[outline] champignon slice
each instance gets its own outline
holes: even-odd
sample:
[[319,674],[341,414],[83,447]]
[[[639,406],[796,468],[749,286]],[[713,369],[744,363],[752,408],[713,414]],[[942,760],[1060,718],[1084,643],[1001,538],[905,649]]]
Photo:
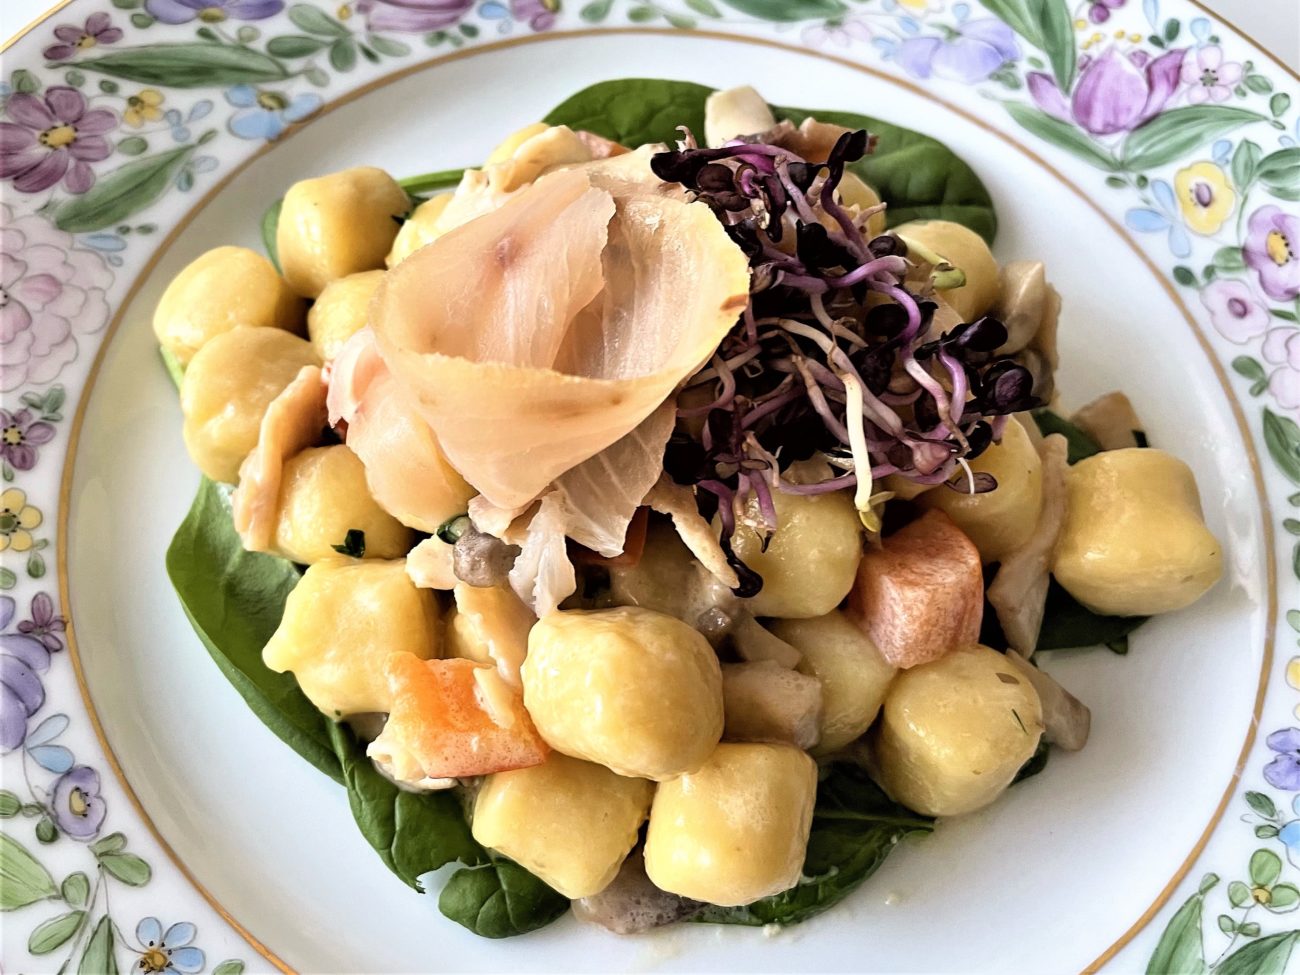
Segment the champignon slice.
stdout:
[[1057,328],[1061,307],[1060,293],[1046,280],[1043,262],[1019,261],[1004,265],[1000,275],[1000,295],[992,314],[1004,323],[1008,331],[1008,340],[997,350],[1000,355],[1012,355],[1035,376],[1034,395],[1048,402],[1054,393],[1054,373],[1059,364],[1057,344]]
[[599,894],[572,901],[572,912],[578,920],[599,925],[617,934],[635,934],[691,917],[705,906],[701,903],[672,894],[655,887],[646,874],[642,849],[638,847],[632,851],[613,881]]
[[457,579],[476,587],[489,587],[503,585],[521,552],[521,547],[509,544],[499,538],[470,527],[460,537],[453,546],[452,560],[454,573]]
[[705,101],[705,136],[708,147],[717,148],[740,136],[754,135],[766,132],[776,126],[776,120],[765,100],[755,89],[749,86],[742,86],[712,93]]
[[885,659],[893,666],[905,669],[935,660],[956,649],[977,643],[983,612],[983,578],[979,551],[945,513],[933,509],[884,540],[880,548],[868,550],[861,562],[853,590],[849,594],[848,613],[871,637]]
[[1024,678],[1033,686],[1041,701],[1046,740],[1068,751],[1076,751],[1082,749],[1089,739],[1091,717],[1090,709],[1073,696],[1051,677],[1014,650],[1009,650],[1006,655],[1007,659]]
[[1080,409],[1071,418],[1071,422],[1089,435],[1104,451],[1142,446],[1137,436],[1144,429],[1131,402],[1123,392],[1116,391],[1104,395],[1092,401]]
[[1004,559],[993,582],[988,588],[987,595],[1010,646],[1028,659],[1035,651],[1044,613],[1052,555],[1065,520],[1067,497],[1066,481],[1067,441],[1059,433],[1044,438],[1038,448],[1042,463],[1042,505],[1037,526],[1027,542]]
[[818,742],[823,709],[821,682],[770,660],[754,663],[724,664],[722,668],[725,722],[724,739],[735,741],[786,742],[807,751]]
[[992,313],[1007,327],[1008,339],[999,350],[998,354],[1013,354],[1026,348],[1034,338],[1042,324],[1047,306],[1048,287],[1043,261],[1014,261],[1003,266],[1000,273],[1000,295]]
[[730,632],[733,648],[744,661],[752,663],[771,662],[790,670],[796,669],[802,659],[802,655],[795,647],[771,633],[752,616],[747,613],[740,613],[734,621]]

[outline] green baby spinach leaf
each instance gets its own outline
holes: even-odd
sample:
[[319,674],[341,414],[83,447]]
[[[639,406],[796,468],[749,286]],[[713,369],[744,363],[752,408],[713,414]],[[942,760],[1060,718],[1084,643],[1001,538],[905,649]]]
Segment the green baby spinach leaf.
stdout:
[[185,612],[213,660],[263,723],[310,763],[335,780],[342,781],[342,771],[331,740],[328,721],[302,693],[291,673],[274,673],[264,665],[261,651],[280,623],[285,601],[301,576],[291,562],[267,554],[246,552],[233,526],[228,489],[204,477],[193,505],[174,537],[166,557],[167,570]]
[[508,859],[492,854],[487,865],[458,870],[445,885],[439,898],[439,909],[447,917],[480,936],[495,939],[510,937],[534,931],[555,921],[568,910],[569,901],[528,871]]
[[277,236],[279,219],[283,205],[283,197],[276,200],[264,213],[260,225],[260,230],[264,248],[269,258],[278,271],[282,270],[279,262]]
[[1067,460],[1069,464],[1074,464],[1101,451],[1100,446],[1080,428],[1046,407],[1032,411],[1032,415],[1042,435],[1061,434],[1067,440],[1068,450]]
[[1044,770],[1048,764],[1051,747],[1047,741],[1041,738],[1034,753],[1024,765],[1020,768],[1012,781],[1013,785],[1038,774]]
[[175,356],[174,354],[164,347],[160,347],[160,356],[169,377],[179,392],[182,382],[185,368]]
[[[192,508],[177,533],[167,554],[167,568],[186,614],[217,665],[266,726],[312,764],[348,788],[350,806],[359,829],[386,864],[401,880],[420,891],[419,876],[455,860],[475,865],[486,862],[487,852],[474,841],[458,800],[449,792],[419,793],[399,789],[372,765],[363,743],[347,727],[330,721],[303,695],[292,675],[273,673],[262,662],[262,648],[280,623],[286,599],[301,576],[289,560],[245,551],[233,527],[228,488],[204,478]],[[103,865],[126,883],[148,867],[120,852],[122,844],[100,841],[93,849]],[[528,885],[512,873],[509,882],[522,891]]]
[[842,900],[878,869],[901,838],[912,832],[931,832],[934,821],[892,802],[859,766],[835,762],[819,786],[801,882],[792,889],[738,908],[707,907],[694,919],[702,922],[761,926],[769,923],[794,924],[820,914]]
[[[854,128],[865,128],[879,139],[873,154],[849,167],[876,189],[889,208],[886,213],[890,226],[916,219],[946,219],[965,225],[992,243],[998,226],[991,198],[975,172],[941,142],[917,132],[857,113],[774,107],[774,114],[797,125],[806,117]],[[678,126],[686,126],[698,136],[703,133],[705,100],[714,89],[693,83],[653,79],[623,79],[595,84],[570,97],[546,116],[546,123],[584,129],[631,146],[655,142],[672,143],[678,136]]]
[[1106,646],[1119,653],[1112,645],[1123,645],[1123,653],[1127,652],[1127,637],[1149,619],[1144,616],[1121,617],[1097,615],[1080,604],[1053,578],[1049,586],[1043,622],[1036,650],[1041,651]]
[[349,795],[349,802],[357,826],[388,867],[402,880],[418,892],[424,892],[418,877],[455,860],[475,865],[484,861],[486,853],[474,840],[457,798],[447,791],[417,793],[401,790],[379,772],[366,754],[366,746],[343,724],[329,723],[329,734]]

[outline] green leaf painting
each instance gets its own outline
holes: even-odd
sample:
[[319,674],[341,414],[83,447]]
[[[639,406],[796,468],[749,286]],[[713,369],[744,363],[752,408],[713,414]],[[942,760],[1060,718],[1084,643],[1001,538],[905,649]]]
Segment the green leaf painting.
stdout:
[[0,833],[0,911],[8,911],[21,908],[58,894],[58,890],[53,879],[44,866],[15,839],[7,833]]
[[109,172],[84,194],[70,198],[56,209],[53,219],[57,226],[68,232],[83,233],[114,226],[160,199],[176,177],[181,168],[197,148],[193,145],[185,145],[165,152],[131,161]]
[[141,84],[183,89],[281,82],[290,76],[280,60],[247,47],[199,42],[156,43],[138,48],[123,48],[101,56],[73,62],[78,68]]

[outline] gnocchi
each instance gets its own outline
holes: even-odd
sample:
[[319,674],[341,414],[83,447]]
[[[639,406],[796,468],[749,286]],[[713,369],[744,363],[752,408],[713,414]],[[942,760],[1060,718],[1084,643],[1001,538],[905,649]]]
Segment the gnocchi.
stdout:
[[389,174],[375,167],[358,167],[294,183],[284,197],[277,229],[277,250],[286,281],[297,294],[315,299],[329,283],[355,273],[382,268],[399,230],[400,221],[411,207],[407,194]]
[[963,272],[965,282],[958,287],[941,291],[942,298],[956,311],[962,322],[972,322],[987,313],[998,299],[1000,290],[998,265],[984,239],[963,225],[945,220],[922,220],[897,225],[893,232],[911,247],[924,252],[932,252]]
[[971,812],[990,804],[1012,781],[1022,766],[1033,756],[1043,732],[1042,706],[1035,690],[1001,654],[985,646],[975,645],[958,649],[930,663],[901,672],[893,682],[883,706],[880,723],[873,734],[871,755],[877,780],[896,801],[927,816],[952,816]]
[[160,345],[180,363],[185,366],[210,339],[240,326],[280,328],[290,332],[302,331],[305,304],[289,287],[266,258],[247,248],[235,246],[221,246],[205,252],[185,267],[167,286],[153,316],[153,328]]
[[1184,608],[1205,594],[1222,575],[1223,557],[1221,545],[1205,525],[1194,477],[1186,464],[1163,451],[1149,448],[1128,448],[1098,453],[1070,467],[1067,475],[1068,503],[1066,519],[1056,550],[1052,571],[1058,582],[1083,605],[1097,613],[1120,616],[1151,615]]
[[696,769],[708,758],[723,731],[723,704],[720,666],[711,646],[696,630],[669,616],[640,608],[623,607],[609,610],[556,612],[543,618],[530,630],[527,655],[522,668],[524,701],[543,738],[557,751],[604,765],[622,775],[662,781]]
[[824,710],[817,745],[812,751],[814,755],[826,755],[835,752],[862,736],[875,719],[897,671],[884,657],[863,629],[841,612],[833,611],[821,617],[803,620],[777,620],[772,625],[773,632],[802,653],[798,671],[816,679],[821,687]]
[[552,752],[542,764],[488,775],[474,803],[472,829],[475,840],[513,859],[566,897],[573,899],[592,896],[607,888],[637,841],[640,827],[647,817],[655,786],[647,780],[621,776],[600,765]]
[[206,476],[219,482],[237,483],[241,463],[257,444],[262,418],[271,402],[289,385],[303,366],[321,364],[310,343],[281,329],[243,327],[219,334],[207,342],[187,367],[181,384],[180,399],[184,418],[183,437],[192,461]]
[[[1033,533],[1043,502],[1042,464],[1038,453],[1022,425],[1014,420],[1006,423],[1001,442],[990,446],[969,464],[974,475],[986,474],[995,478],[996,486],[993,490],[974,494],[942,485],[921,495],[918,502],[922,507],[944,511],[973,543],[985,564],[997,562],[1024,545]],[[965,487],[965,479],[959,476],[960,487]]]
[[438,656],[438,605],[431,591],[416,588],[407,577],[403,561],[331,559],[312,564],[289,595],[281,623],[262,652],[266,666],[277,673],[292,672],[303,692],[320,711],[334,719],[367,712],[390,712],[395,705],[384,671],[385,660],[394,655],[408,655],[420,661]]
[[310,340],[322,361],[328,362],[334,360],[348,339],[366,325],[367,309],[384,276],[382,269],[358,272],[332,281],[325,286],[307,314],[307,329]]
[[[763,588],[748,603],[753,615],[786,618],[806,618],[820,616],[836,608],[852,588],[862,554],[862,527],[851,497],[842,492],[811,496],[774,492],[773,499],[779,524],[765,549],[758,529],[738,528],[733,540],[734,554],[763,578]],[[762,523],[756,499],[750,498],[745,521],[751,524]],[[812,565],[818,566],[816,573],[807,571]]]
[[275,550],[296,562],[309,564],[335,556],[351,530],[358,530],[364,534],[364,558],[393,559],[405,555],[413,543],[413,533],[379,506],[372,497],[366,483],[364,467],[354,453],[344,444],[305,449],[284,463],[274,541]]
[[645,849],[646,872],[657,887],[668,892],[722,906],[739,906],[785,890],[798,883],[811,827],[817,777],[816,765],[808,755],[791,745],[756,743],[726,743],[719,745],[701,768],[658,785],[651,809]]

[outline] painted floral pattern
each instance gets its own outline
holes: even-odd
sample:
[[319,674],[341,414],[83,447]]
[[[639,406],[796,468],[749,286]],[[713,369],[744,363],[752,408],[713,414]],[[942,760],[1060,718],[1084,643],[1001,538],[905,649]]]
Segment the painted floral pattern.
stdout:
[[[120,916],[109,908],[110,888],[148,886],[153,870],[128,844],[98,755],[77,759],[64,736],[85,714],[48,692],[52,676],[66,668],[65,621],[45,579],[55,467],[64,448],[65,372],[86,359],[127,282],[126,261],[153,250],[160,203],[204,185],[255,144],[275,140],[322,109],[327,97],[361,75],[505,34],[598,24],[757,29],[774,20],[785,38],[887,64],[929,85],[974,88],[1032,138],[1092,168],[1095,190],[1150,244],[1234,354],[1231,362],[1275,466],[1300,495],[1300,131],[1290,88],[1202,16],[1165,17],[1157,0],[607,0],[113,0],[112,5],[78,2],[32,33],[32,58],[10,60],[0,89],[0,394],[0,742],[8,788],[0,791],[0,908],[30,917],[27,950],[66,970],[192,973],[209,970],[201,932],[187,920]],[[1168,906],[1149,970],[1168,970],[1172,959],[1195,959],[1195,970],[1236,974],[1284,970],[1300,934],[1286,919],[1300,904],[1300,723],[1268,729],[1247,773],[1243,816],[1261,844],[1246,861],[1205,876],[1183,903]],[[1300,576],[1300,517],[1282,523],[1295,540],[1295,573]],[[239,975],[243,962],[226,961],[209,969],[217,975]],[[1287,668],[1288,682],[1300,692],[1299,655]],[[1286,617],[1300,636],[1300,607]],[[45,855],[62,838],[63,856]]]

